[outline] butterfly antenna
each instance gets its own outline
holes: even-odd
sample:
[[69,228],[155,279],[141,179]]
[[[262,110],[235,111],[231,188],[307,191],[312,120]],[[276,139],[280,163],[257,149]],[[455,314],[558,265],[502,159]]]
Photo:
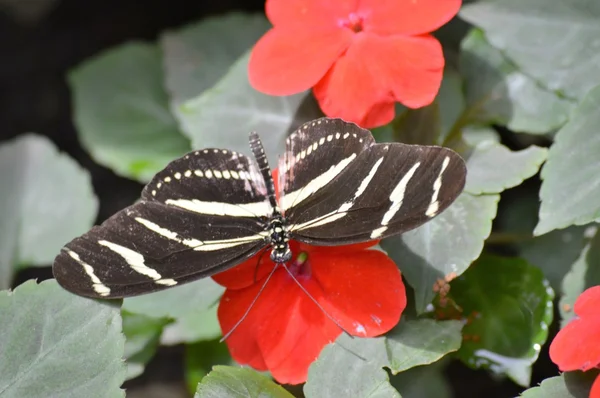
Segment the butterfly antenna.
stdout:
[[264,290],[269,281],[278,267],[279,263],[275,265],[258,292],[253,300],[243,315],[238,321],[220,340],[220,342],[224,342],[237,328],[245,319],[249,313],[256,303],[261,294]]
[[268,248],[266,248],[262,250],[260,254],[254,271],[253,282],[254,283],[258,282],[257,281],[257,278],[260,265],[261,265],[260,263],[264,254],[265,254]]
[[351,334],[335,319],[323,308],[320,304],[306,289],[296,278],[286,265],[287,264],[281,264],[286,271],[294,281],[301,289],[317,306],[335,325],[351,338],[353,338],[352,334]]

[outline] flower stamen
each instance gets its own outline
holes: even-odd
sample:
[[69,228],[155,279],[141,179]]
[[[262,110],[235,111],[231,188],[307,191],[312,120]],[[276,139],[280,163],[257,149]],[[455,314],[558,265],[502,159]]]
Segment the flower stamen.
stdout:
[[363,18],[360,16],[354,13],[350,13],[347,20],[342,20],[340,23],[341,26],[347,28],[351,29],[353,32],[358,33],[362,31],[363,31]]
[[293,273],[295,277],[300,277],[305,279],[310,277],[312,273],[311,270],[310,264],[308,261],[308,253],[304,252],[300,252],[294,261],[289,265],[289,271]]

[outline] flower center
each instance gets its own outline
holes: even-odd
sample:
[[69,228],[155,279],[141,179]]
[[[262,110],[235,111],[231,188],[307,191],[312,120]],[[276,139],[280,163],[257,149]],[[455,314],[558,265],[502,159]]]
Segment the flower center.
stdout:
[[294,260],[288,267],[289,271],[293,273],[295,277],[300,278],[309,278],[311,275],[311,269],[310,265],[308,261],[308,254],[305,252],[300,252]]
[[341,26],[351,29],[353,32],[357,33],[362,31],[363,29],[363,18],[355,13],[351,13],[346,20],[341,21]]

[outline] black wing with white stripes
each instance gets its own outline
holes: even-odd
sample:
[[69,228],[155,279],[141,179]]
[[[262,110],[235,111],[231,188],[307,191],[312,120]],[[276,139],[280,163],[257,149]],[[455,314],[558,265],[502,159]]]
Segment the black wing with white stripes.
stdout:
[[402,233],[423,224],[447,208],[461,194],[466,178],[466,167],[462,158],[450,149],[434,146],[407,145],[398,143],[376,144],[370,132],[355,125],[338,119],[323,118],[304,124],[288,138],[286,151],[279,165],[280,204],[288,223],[288,231],[290,238],[317,245],[336,245],[362,242]]
[[67,289],[82,296],[113,298],[131,296],[159,290],[220,272],[249,258],[265,247],[269,241],[267,230],[272,211],[268,198],[264,180],[254,162],[242,154],[220,149],[208,149],[191,153],[171,163],[144,188],[141,201],[123,210],[82,236],[67,244],[55,260],[53,271],[58,282]]
[[376,144],[370,132],[355,125],[338,119],[323,118],[304,124],[288,138],[285,152],[279,163],[279,201],[276,200],[269,166],[258,135],[251,132],[250,146],[256,162],[238,153],[221,149],[208,149],[192,152],[171,163],[143,189],[141,201],[119,212],[105,222],[67,244],[56,258],[53,269],[55,277],[62,286],[79,295],[104,298],[117,298],[152,292],[218,273],[238,264],[270,245],[272,261],[285,264],[292,256],[288,241],[294,239],[316,245],[338,245],[378,239],[410,230],[438,215],[458,197],[465,184],[466,167],[460,156],[448,149],[432,146],[414,146],[395,143]]

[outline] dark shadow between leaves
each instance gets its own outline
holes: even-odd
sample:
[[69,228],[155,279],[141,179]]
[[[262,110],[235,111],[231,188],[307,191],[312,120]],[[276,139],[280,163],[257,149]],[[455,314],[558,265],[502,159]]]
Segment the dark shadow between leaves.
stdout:
[[510,93],[506,81],[512,65],[500,52],[488,44],[483,33],[479,31],[469,33],[463,42],[459,63],[460,72],[464,79],[464,91],[466,102],[466,108],[458,122],[459,126],[454,126],[460,128],[470,124],[479,125],[499,124],[504,125],[513,118],[513,105],[510,99]]

